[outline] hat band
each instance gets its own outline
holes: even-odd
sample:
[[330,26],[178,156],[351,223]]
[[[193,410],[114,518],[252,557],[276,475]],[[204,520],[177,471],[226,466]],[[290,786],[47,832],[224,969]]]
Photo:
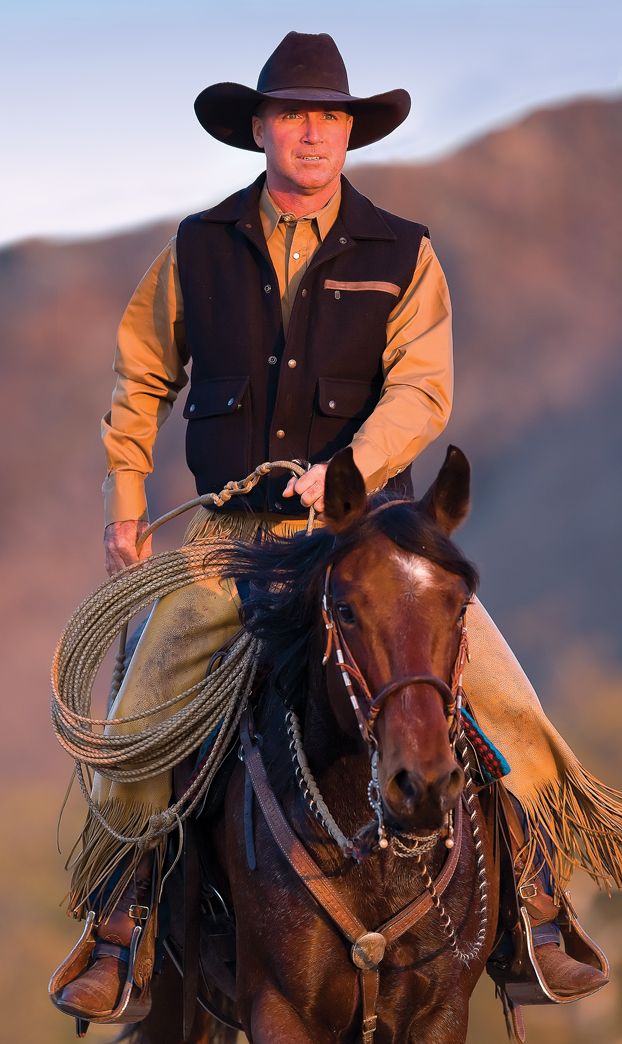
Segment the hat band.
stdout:
[[260,92],[268,97],[296,100],[298,98],[302,100],[306,99],[311,100],[337,100],[344,99],[348,100],[353,97],[349,94],[335,89],[311,87],[300,86]]

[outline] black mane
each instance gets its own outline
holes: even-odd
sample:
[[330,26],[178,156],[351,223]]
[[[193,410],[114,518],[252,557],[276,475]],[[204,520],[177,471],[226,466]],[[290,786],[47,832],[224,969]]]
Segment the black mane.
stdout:
[[[326,529],[318,529],[308,536],[302,533],[292,538],[267,537],[260,543],[251,544],[236,542],[224,565],[224,572],[246,586],[250,593],[243,606],[243,621],[248,630],[264,642],[266,664],[270,673],[270,689],[287,704],[299,709],[303,706],[309,684],[320,668],[317,652],[323,628],[319,609],[325,573],[329,562],[337,562],[362,541],[380,532],[403,550],[412,552],[463,578],[471,595],[479,584],[477,570],[416,502],[399,501],[392,505],[385,500],[372,500],[370,512],[341,536],[336,537]],[[384,510],[374,512],[372,507],[387,504]]]

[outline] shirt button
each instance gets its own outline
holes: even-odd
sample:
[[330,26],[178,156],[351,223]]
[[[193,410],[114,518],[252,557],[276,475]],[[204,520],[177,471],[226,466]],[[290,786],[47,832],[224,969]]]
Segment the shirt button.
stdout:
[[336,405],[336,401],[331,399],[328,403],[329,408],[331,409],[335,409]]
[[307,296],[308,292],[309,291],[305,288],[304,287],[301,291],[301,295],[304,299]]
[[297,360],[293,359],[289,359],[287,363],[288,367],[294,369],[297,365]]
[[280,429],[276,431],[276,438],[281,439],[285,438],[285,431],[282,429]]
[[252,229],[252,224],[250,223],[246,223],[245,226],[248,229]]
[[298,252],[294,252],[293,255],[292,255],[295,260],[298,260],[300,257],[300,253]]
[[266,284],[264,287],[265,294],[266,293],[270,293],[272,289],[272,288],[270,284]]
[[269,366],[270,365],[276,365],[278,360],[276,356],[275,355],[271,355],[268,359]]
[[342,245],[346,245],[348,241],[346,237],[340,237],[339,239],[339,243]]
[[227,406],[230,407],[234,405],[235,403],[235,398],[231,397],[227,402]]

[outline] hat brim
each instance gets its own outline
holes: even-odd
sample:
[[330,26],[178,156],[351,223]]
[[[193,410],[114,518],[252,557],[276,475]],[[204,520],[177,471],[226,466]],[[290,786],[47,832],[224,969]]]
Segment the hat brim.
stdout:
[[249,151],[262,152],[255,142],[252,133],[252,117],[262,102],[272,100],[289,100],[300,102],[332,103],[335,108],[343,106],[353,115],[354,120],[348,147],[350,151],[370,144],[387,136],[405,120],[410,110],[411,100],[407,90],[399,89],[366,98],[354,97],[340,92],[317,88],[299,88],[263,93],[236,83],[219,83],[205,88],[197,97],[194,107],[198,120],[208,133],[223,143]]

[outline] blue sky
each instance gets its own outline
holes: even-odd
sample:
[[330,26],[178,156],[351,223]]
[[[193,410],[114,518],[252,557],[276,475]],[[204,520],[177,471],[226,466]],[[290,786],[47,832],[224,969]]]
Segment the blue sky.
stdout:
[[26,0],[1,16],[0,35],[1,130],[3,146],[0,244],[33,235],[78,236],[104,232],[201,208],[247,182],[260,168],[261,158],[213,142],[196,121],[192,107],[195,96],[206,84],[228,79],[254,86],[260,67],[286,31],[329,32],[335,38],[347,63],[352,93],[365,96],[399,86],[408,88],[414,100],[408,121],[389,138],[354,155],[364,161],[424,159],[444,153],[491,127],[499,126],[540,105],[587,94],[622,94],[622,3],[604,0],[587,3],[516,0],[394,0],[386,6],[376,0],[253,3],[241,0],[215,5],[188,0],[165,4],[160,0],[55,0]]

